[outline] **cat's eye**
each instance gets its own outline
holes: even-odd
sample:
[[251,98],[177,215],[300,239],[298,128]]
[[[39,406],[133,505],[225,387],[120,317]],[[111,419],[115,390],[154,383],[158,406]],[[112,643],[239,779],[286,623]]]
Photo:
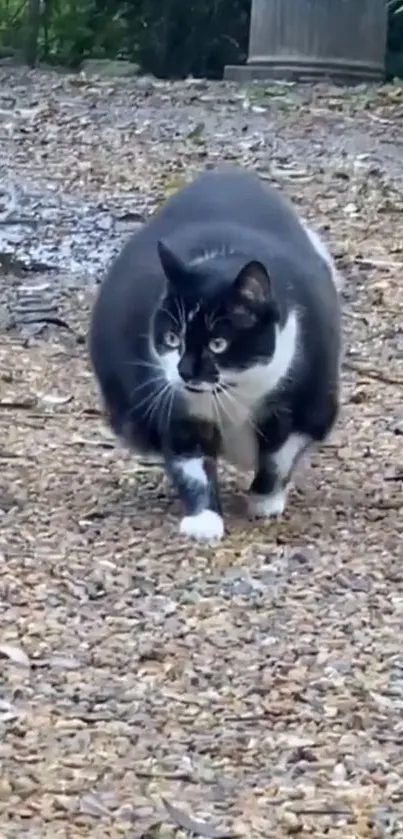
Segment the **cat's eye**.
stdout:
[[210,350],[216,354],[224,353],[228,346],[228,342],[225,338],[221,337],[217,337],[210,340],[209,345]]
[[179,347],[180,343],[180,338],[177,334],[172,331],[169,331],[164,334],[164,343],[167,348],[171,349],[175,349]]

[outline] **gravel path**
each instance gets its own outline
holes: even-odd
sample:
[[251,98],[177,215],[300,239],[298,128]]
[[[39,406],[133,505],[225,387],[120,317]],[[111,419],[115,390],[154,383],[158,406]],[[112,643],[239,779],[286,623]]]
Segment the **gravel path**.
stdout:
[[[1,71],[0,76],[0,168],[5,188],[0,237],[0,826],[4,839],[78,839],[82,837],[140,839],[188,835],[258,837],[314,836],[335,839],[383,839],[403,836],[403,562],[403,341],[401,147],[403,88],[395,87],[342,91],[335,88],[274,86],[242,90],[230,85],[89,79],[71,75]],[[177,538],[178,507],[158,468],[137,460],[118,446],[104,426],[86,356],[85,333],[95,282],[127,233],[197,169],[224,159],[242,162],[283,187],[325,234],[345,276],[345,355],[343,413],[333,437],[302,471],[283,520],[271,526],[248,523],[244,516],[245,476],[223,473],[229,535],[217,549],[185,544]]]

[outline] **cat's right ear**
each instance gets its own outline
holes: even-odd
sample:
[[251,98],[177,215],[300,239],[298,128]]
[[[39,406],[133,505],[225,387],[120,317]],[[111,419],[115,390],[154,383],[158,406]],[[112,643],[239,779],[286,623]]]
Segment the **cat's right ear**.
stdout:
[[257,261],[250,261],[242,268],[235,281],[235,290],[240,300],[247,304],[258,305],[266,305],[272,303],[272,292],[271,281],[267,271],[264,265]]
[[242,269],[236,278],[233,288],[233,296],[232,315],[239,325],[244,327],[251,326],[262,313],[269,317],[276,322],[279,318],[279,313],[273,295],[271,280],[265,266],[257,261],[249,261]]
[[183,278],[186,273],[186,269],[181,259],[175,255],[173,251],[162,241],[160,240],[157,245],[158,254],[165,275],[168,280],[178,291],[183,282]]

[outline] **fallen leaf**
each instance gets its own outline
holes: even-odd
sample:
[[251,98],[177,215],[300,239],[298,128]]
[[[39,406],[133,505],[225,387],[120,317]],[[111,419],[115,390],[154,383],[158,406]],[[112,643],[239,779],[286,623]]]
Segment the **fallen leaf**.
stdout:
[[75,659],[71,657],[60,655],[53,655],[49,660],[49,666],[57,669],[66,670],[75,670],[80,668],[80,663]]
[[205,126],[204,122],[198,122],[194,127],[189,133],[188,135],[188,139],[199,139],[203,133]]
[[19,713],[15,707],[11,703],[4,700],[0,700],[0,722],[8,722],[19,718]]
[[109,808],[104,805],[98,796],[92,793],[89,793],[82,796],[80,800],[80,811],[85,814],[92,815],[99,817],[104,816],[110,816],[111,814]]
[[70,394],[65,395],[57,394],[38,394],[39,397],[44,404],[51,406],[65,405],[74,400],[74,396]]
[[8,659],[14,663],[24,667],[30,667],[30,661],[28,655],[20,648],[12,645],[6,644],[0,644],[0,655]]
[[194,834],[211,839],[232,839],[236,836],[235,832],[223,831],[217,828],[213,825],[206,822],[197,820],[175,806],[162,796],[162,800],[172,820],[177,826]]

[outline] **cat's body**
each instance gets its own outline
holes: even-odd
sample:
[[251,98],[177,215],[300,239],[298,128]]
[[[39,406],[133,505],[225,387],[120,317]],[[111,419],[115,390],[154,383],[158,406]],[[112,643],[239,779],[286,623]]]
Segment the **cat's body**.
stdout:
[[307,227],[279,192],[262,184],[256,176],[238,169],[226,168],[206,172],[167,201],[160,211],[128,242],[103,283],[94,309],[90,341],[91,358],[113,429],[136,449],[160,453],[187,511],[180,528],[185,535],[214,540],[224,533],[215,465],[220,456],[255,474],[250,497],[251,512],[258,516],[278,515],[284,507],[289,479],[300,454],[312,443],[324,440],[334,424],[338,409],[340,354],[340,310],[337,275],[329,253],[319,237]]

